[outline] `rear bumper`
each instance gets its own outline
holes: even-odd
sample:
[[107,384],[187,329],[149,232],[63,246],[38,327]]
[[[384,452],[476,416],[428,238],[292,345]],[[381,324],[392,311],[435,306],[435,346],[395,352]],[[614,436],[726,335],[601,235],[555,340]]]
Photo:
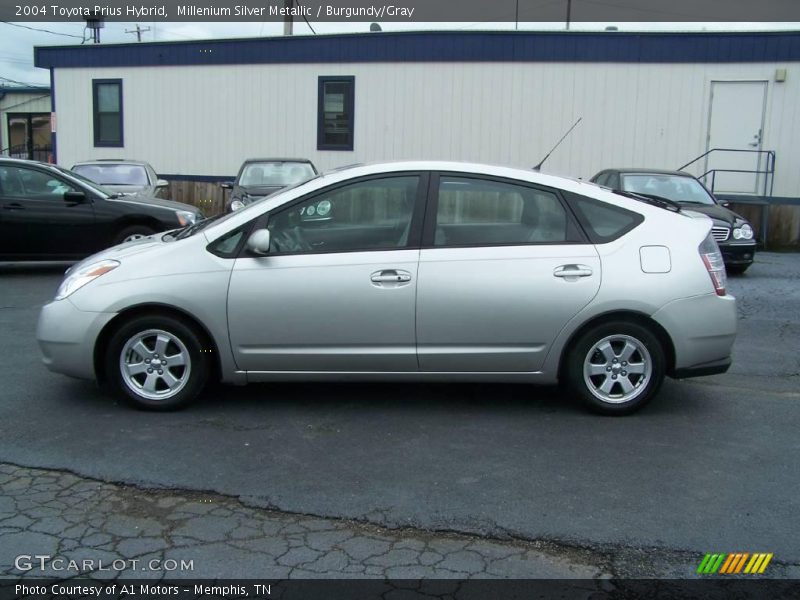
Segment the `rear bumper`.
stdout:
[[38,322],[36,335],[42,354],[44,364],[51,371],[85,379],[95,379],[94,360],[94,349],[97,337],[108,322],[115,317],[117,313],[104,313],[81,311],[68,299],[47,303],[42,309]]
[[675,361],[670,375],[676,377],[688,377],[690,372],[696,376],[724,372],[730,364],[730,357],[737,330],[737,315],[735,298],[731,296],[718,296],[714,293],[671,301],[652,316],[665,330],[671,338],[675,352]]
[[671,373],[672,378],[680,379],[719,374],[727,372],[732,362],[730,356],[723,359],[693,366],[676,369]]
[[756,250],[756,242],[754,241],[751,243],[743,243],[721,244],[719,245],[725,265],[749,265],[753,263]]

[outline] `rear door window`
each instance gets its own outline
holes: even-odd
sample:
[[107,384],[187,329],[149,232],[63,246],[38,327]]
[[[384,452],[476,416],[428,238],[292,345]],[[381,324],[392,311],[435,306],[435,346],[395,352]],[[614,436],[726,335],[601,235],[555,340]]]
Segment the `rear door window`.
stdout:
[[536,188],[495,180],[456,176],[441,175],[439,181],[436,223],[433,245],[449,247],[470,246],[515,245],[538,243],[563,243],[576,240],[566,209],[554,193]]

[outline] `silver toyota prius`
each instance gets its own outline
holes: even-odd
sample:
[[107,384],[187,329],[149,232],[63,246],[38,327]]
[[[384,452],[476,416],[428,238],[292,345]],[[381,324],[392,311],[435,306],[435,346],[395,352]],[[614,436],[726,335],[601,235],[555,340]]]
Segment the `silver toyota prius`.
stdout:
[[680,378],[726,372],[737,327],[735,300],[725,291],[726,273],[708,218],[662,198],[608,190],[588,183],[523,170],[476,164],[424,161],[359,166],[322,175],[222,217],[211,218],[180,229],[112,247],[81,262],[68,270],[54,300],[42,308],[37,334],[46,366],[52,371],[98,381],[143,409],[170,410],[192,401],[211,378],[234,384],[269,381],[350,380],[484,381],[561,384],[599,413],[625,414],[642,406],[655,395],[665,376]]

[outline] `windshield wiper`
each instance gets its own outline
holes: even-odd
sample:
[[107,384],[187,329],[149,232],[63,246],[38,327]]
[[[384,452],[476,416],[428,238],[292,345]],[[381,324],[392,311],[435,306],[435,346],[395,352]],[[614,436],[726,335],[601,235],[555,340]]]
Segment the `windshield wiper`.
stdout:
[[184,239],[201,230],[224,215],[223,213],[201,220],[176,231],[173,239]]
[[673,212],[680,212],[681,208],[680,204],[672,200],[656,195],[651,194],[614,189],[612,192],[625,197],[640,201],[669,210]]

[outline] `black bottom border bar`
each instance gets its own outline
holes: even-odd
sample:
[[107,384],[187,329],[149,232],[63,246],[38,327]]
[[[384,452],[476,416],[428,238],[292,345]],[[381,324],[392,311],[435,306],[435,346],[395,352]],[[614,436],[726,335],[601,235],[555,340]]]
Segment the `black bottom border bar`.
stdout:
[[170,580],[112,579],[106,580],[73,578],[64,580],[23,578],[19,579],[0,579],[0,600],[59,598],[66,600],[84,598],[152,600],[167,598],[182,600],[205,598],[222,598],[226,599],[255,598],[289,600],[421,600],[425,599],[458,600],[527,600],[556,598],[563,600],[639,599],[690,599],[707,600],[800,598],[800,581],[781,579],[750,579],[718,576],[713,578],[692,580],[660,579],[581,579],[567,580],[457,579],[385,580],[376,579],[206,580],[174,579]]

